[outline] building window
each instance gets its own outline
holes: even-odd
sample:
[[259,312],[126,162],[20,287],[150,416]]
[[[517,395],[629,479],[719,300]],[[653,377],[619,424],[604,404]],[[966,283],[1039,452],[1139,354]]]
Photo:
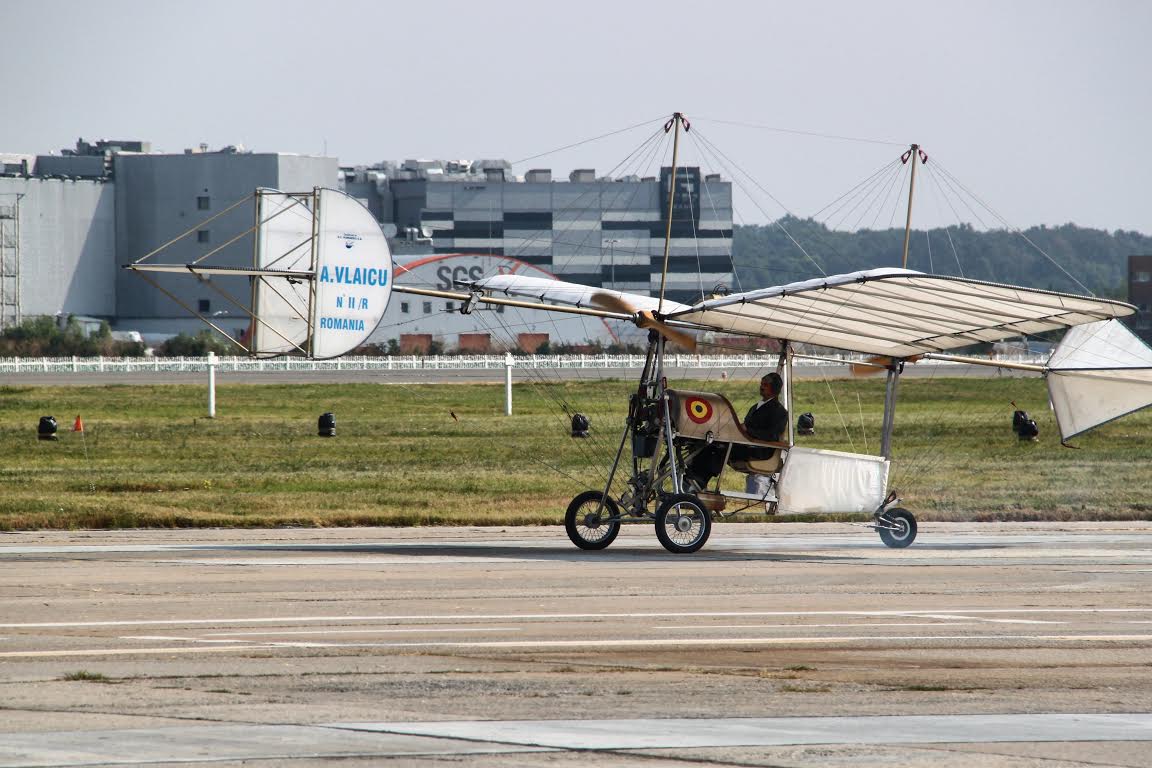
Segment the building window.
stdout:
[[410,310],[408,302],[401,302],[400,306],[402,314],[408,314]]
[[199,243],[210,243],[210,230],[203,229],[201,230],[197,230],[197,239]]
[[198,299],[198,312],[202,314],[210,312],[210,300],[206,299]]
[[429,300],[423,303],[423,311],[426,315],[432,312],[432,304]]
[[455,303],[451,301],[447,301],[445,305],[445,310],[449,312],[455,311]]
[[1144,271],[1138,271],[1133,273],[1132,278],[1132,283],[1143,283],[1152,282],[1152,272]]
[[197,209],[203,211],[210,210],[210,196],[197,196]]

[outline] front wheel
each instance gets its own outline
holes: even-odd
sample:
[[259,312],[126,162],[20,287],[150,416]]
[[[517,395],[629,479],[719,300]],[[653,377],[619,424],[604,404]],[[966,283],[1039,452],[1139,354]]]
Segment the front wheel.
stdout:
[[676,494],[667,498],[657,509],[655,524],[657,537],[666,550],[678,554],[686,554],[694,552],[701,548],[709,537],[711,530],[711,514],[696,496],[689,494]]
[[565,516],[565,529],[571,541],[582,550],[597,550],[606,548],[613,542],[620,530],[620,519],[619,507],[612,498],[606,496],[600,491],[589,490],[576,496],[568,506]]
[[905,548],[912,544],[917,534],[917,523],[913,514],[904,508],[896,507],[885,511],[877,517],[878,532],[881,539],[885,545],[891,548]]

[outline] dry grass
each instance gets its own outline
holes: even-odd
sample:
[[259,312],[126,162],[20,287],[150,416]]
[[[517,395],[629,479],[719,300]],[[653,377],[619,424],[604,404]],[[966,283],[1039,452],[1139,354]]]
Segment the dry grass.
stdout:
[[[218,419],[204,419],[204,388],[179,385],[0,389],[0,530],[130,527],[424,525],[509,525],[559,522],[571,496],[602,483],[619,438],[631,381],[579,381],[516,386],[514,416],[502,416],[503,388],[489,385],[223,385],[218,388]],[[922,519],[1152,519],[1152,473],[1149,468],[1152,413],[1138,414],[1076,441],[1083,451],[1060,447],[1041,381],[1027,379],[908,381],[902,381],[893,482]],[[871,380],[800,383],[794,410],[816,413],[818,434],[802,444],[875,453],[884,383]],[[1013,398],[1040,422],[1041,442],[1021,444],[1009,429]],[[681,382],[681,387],[723,390],[742,410],[753,397],[747,382]],[[570,439],[565,407],[591,416],[593,439]],[[59,442],[36,440],[37,417],[53,413],[62,425]],[[337,438],[317,437],[316,418],[327,410],[337,414]],[[77,413],[84,417],[85,433],[67,431]]]

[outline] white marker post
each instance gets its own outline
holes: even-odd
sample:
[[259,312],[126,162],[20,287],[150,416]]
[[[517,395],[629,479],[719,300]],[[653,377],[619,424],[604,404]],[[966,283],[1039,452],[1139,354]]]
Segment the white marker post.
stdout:
[[514,359],[511,353],[507,352],[505,362],[505,415],[509,417],[512,413],[512,368],[514,364]]
[[215,418],[216,412],[215,399],[215,375],[217,362],[217,358],[214,352],[209,351],[207,355],[208,379],[208,418]]

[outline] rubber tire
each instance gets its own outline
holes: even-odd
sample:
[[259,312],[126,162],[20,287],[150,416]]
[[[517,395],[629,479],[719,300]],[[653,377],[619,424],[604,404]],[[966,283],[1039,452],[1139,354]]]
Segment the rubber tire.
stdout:
[[[577,495],[570,503],[565,514],[565,527],[568,537],[577,547],[587,550],[599,550],[608,547],[616,538],[620,529],[619,519],[620,515],[618,504],[610,497],[605,497],[602,491],[589,490]],[[595,530],[606,528],[604,535],[596,539],[585,538],[580,532],[581,527],[592,531],[582,524],[587,514],[594,513],[602,498],[604,507],[601,514],[615,519],[615,522],[603,522]],[[593,508],[588,509],[589,502]]]
[[[707,541],[711,532],[712,519],[711,514],[697,497],[691,494],[676,494],[666,498],[657,509],[655,522],[657,538],[667,551],[677,554],[688,554],[699,550]],[[669,520],[672,519],[671,527],[675,530],[675,520],[681,516],[679,507],[695,507],[695,514],[699,518],[700,532],[691,540],[686,543],[673,540],[669,531]]]
[[886,518],[892,522],[904,525],[904,532],[895,531],[884,528],[878,529],[879,536],[885,545],[891,548],[906,548],[913,543],[917,535],[917,523],[913,514],[904,508],[896,507],[886,511],[879,516],[878,521]]

